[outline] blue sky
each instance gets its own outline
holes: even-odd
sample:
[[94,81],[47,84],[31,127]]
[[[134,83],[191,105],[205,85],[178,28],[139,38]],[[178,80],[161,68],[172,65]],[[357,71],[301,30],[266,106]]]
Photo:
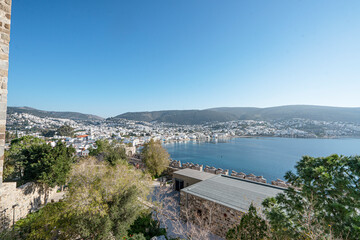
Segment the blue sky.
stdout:
[[263,107],[294,104],[306,104],[353,107],[360,107],[360,1],[298,0],[269,1],[251,0],[247,1],[231,0],[66,0],[59,1],[38,0],[15,0],[13,4],[11,37],[8,106],[27,106],[47,110],[78,111],[107,117],[130,111],[146,111],[172,109],[201,109],[213,107],[239,106]]

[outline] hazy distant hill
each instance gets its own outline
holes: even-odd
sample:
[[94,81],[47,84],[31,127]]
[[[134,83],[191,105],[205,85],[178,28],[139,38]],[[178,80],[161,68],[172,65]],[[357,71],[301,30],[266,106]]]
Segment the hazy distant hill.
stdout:
[[[324,121],[335,121],[360,123],[360,108],[351,108],[331,107],[304,105],[295,105],[291,106],[285,106],[265,108],[232,107],[216,108],[201,110],[174,110],[164,111],[142,112],[130,112],[119,115],[111,119],[120,119],[120,118],[139,121],[154,121],[181,124],[199,124],[207,122],[222,122],[236,120],[285,120],[295,118],[299,118]],[[28,107],[8,107],[8,114],[15,113],[28,113],[40,117],[50,117],[77,120],[86,120],[91,121],[98,120],[102,120],[103,118],[93,115],[74,112],[43,111]]]
[[42,117],[49,117],[66,119],[79,120],[87,120],[92,121],[96,120],[100,120],[104,119],[100,117],[95,115],[85,114],[74,112],[64,112],[48,111],[38,110],[33,108],[27,107],[9,107],[7,108],[7,112],[8,114],[17,113],[26,113],[31,114],[35,116]]
[[153,121],[183,124],[200,124],[206,122],[219,122],[235,120],[285,120],[295,118],[299,118],[324,121],[336,121],[360,123],[360,108],[351,108],[331,107],[304,105],[294,105],[292,106],[285,106],[265,108],[246,108],[242,107],[228,108],[215,108],[203,110],[175,110],[165,111],[143,112],[132,112],[119,115],[115,117],[138,121]]
[[332,121],[353,122],[360,123],[360,108],[353,108],[331,107],[322,106],[300,105],[290,105],[288,106],[284,106],[265,108],[214,108],[209,110],[235,115],[239,119],[266,120],[283,120],[295,118],[300,118],[313,120],[328,121]]
[[168,111],[164,111],[144,112],[131,112],[122,114],[113,118],[117,119],[122,118],[130,120],[143,121],[154,121],[171,123],[182,124],[199,124],[207,122],[217,122],[215,121],[222,122],[229,121],[238,119],[237,117],[230,113],[221,112],[208,110],[172,110]]

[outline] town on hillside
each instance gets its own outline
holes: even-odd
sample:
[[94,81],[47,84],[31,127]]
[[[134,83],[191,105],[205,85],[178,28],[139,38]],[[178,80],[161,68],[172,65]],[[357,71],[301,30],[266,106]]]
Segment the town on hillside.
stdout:
[[[360,137],[360,124],[356,123],[336,122],[332,122],[303,119],[292,119],[280,121],[269,121],[241,120],[225,122],[214,122],[197,125],[182,125],[171,123],[137,121],[122,119],[92,120],[75,120],[63,118],[44,117],[40,117],[25,113],[19,113],[15,112],[7,115],[7,128],[8,136],[15,136],[19,137],[27,135],[34,136],[52,141],[63,139],[70,145],[71,143],[75,147],[78,155],[87,155],[89,147],[92,147],[95,141],[101,139],[111,139],[119,141],[129,146],[138,147],[152,139],[163,142],[182,141],[203,141],[224,139],[234,137],[256,137],[260,136],[273,137],[312,138]],[[56,132],[61,126],[68,126],[72,128],[72,132]]]

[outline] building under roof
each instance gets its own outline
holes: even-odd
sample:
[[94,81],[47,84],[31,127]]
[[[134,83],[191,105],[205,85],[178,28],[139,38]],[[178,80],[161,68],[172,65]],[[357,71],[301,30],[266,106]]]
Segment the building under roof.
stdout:
[[269,197],[274,197],[278,194],[283,192],[286,189],[276,186],[247,180],[224,175],[212,175],[210,178],[208,174],[197,171],[186,174],[198,174],[204,178],[204,180],[183,189],[181,191],[187,194],[190,194],[221,205],[243,212],[247,212],[251,203],[256,207],[260,207],[263,200]]
[[190,186],[201,181],[203,181],[216,176],[214,174],[196,170],[186,168],[175,172],[173,174],[173,181],[175,185],[175,190],[181,190],[182,188]]
[[174,175],[187,177],[190,178],[197,179],[201,181],[214,177],[215,175],[211,173],[195,170],[187,168],[185,169],[184,169],[174,172]]

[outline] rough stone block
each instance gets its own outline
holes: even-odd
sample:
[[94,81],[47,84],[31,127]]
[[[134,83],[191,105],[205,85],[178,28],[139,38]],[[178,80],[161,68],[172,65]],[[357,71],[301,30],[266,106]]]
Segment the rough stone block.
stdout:
[[5,44],[1,44],[0,46],[1,52],[7,55],[9,54],[9,46]]
[[[7,89],[0,89],[0,102],[7,102]],[[0,119],[6,119],[6,115],[5,118],[1,117],[1,112],[0,114]]]
[[5,34],[10,35],[10,30],[4,28],[0,28],[0,32]]
[[9,65],[7,60],[0,60],[0,69],[7,70]]
[[4,33],[1,34],[1,39],[8,43],[9,41],[10,43],[10,36],[8,34]]
[[4,70],[0,69],[0,76],[4,77],[5,75],[7,78],[8,74],[8,70]]
[[8,55],[6,54],[1,54],[0,52],[0,60],[8,61]]
[[5,11],[3,12],[10,13],[11,12],[11,8],[8,4],[0,3],[0,10]]

